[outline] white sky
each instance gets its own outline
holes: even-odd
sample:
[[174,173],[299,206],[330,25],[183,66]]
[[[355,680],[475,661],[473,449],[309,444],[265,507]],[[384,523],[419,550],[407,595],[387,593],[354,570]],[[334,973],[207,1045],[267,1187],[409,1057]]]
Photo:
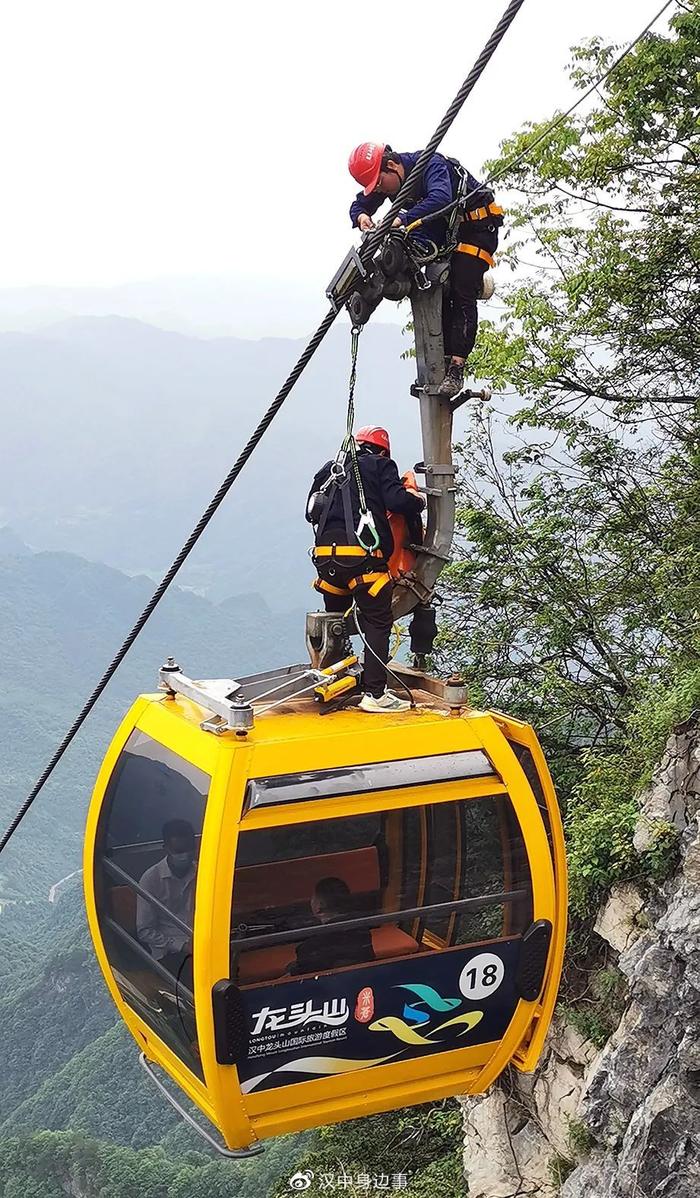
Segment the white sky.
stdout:
[[[295,3],[237,3],[226,0],[21,0],[3,5],[0,15],[0,156],[3,168],[0,231],[0,288],[28,285],[106,285],[171,276],[261,276],[288,288],[296,281],[322,290],[352,240],[346,211],[354,189],[345,165],[350,147],[364,139],[389,140],[396,149],[418,149],[426,142],[504,8],[505,0],[484,3],[425,0],[371,5],[300,0]],[[571,43],[596,33],[627,42],[660,6],[660,0],[528,0],[443,146],[474,171],[523,120],[543,118],[574,95],[564,69]]]

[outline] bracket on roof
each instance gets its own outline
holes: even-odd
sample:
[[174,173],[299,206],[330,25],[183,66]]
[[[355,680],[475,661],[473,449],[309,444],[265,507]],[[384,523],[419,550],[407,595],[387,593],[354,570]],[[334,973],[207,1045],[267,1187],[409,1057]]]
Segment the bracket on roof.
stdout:
[[159,671],[159,688],[171,697],[180,694],[190,699],[212,713],[213,719],[204,721],[201,726],[205,730],[219,733],[233,730],[238,736],[245,736],[254,725],[254,713],[251,705],[243,695],[241,684],[233,679],[192,680],[182,673],[172,657]]
[[243,738],[254,726],[255,718],[283,705],[294,698],[311,697],[322,705],[358,688],[361,668],[349,642],[345,641],[337,657],[320,668],[298,665],[287,666],[234,680],[229,678],[219,679],[193,680],[184,675],[172,657],[160,668],[158,688],[171,699],[180,694],[212,713],[211,718],[201,722],[201,729],[220,735],[230,731]]

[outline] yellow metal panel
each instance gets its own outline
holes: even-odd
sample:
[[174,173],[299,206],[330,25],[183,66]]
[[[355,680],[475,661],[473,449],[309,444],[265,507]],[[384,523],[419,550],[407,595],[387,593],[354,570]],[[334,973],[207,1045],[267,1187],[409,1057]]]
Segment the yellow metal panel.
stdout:
[[171,699],[163,695],[142,696],[149,700],[138,722],[138,728],[176,754],[210,775],[214,773],[222,741],[215,735],[200,730],[200,722],[208,716],[195,704],[183,698]]
[[216,1110],[216,1122],[229,1148],[243,1148],[257,1140],[240,1089],[235,1066],[219,1065],[216,1059],[213,1018],[212,990],[215,983],[230,978],[230,929],[233,871],[237,845],[237,827],[245,784],[250,751],[244,742],[224,747],[211,790],[204,823],[199,869],[206,882],[198,896],[195,914],[195,1002],[198,1015],[198,1028],[205,1074]]
[[374,721],[358,710],[339,711],[322,719],[312,707],[308,714],[304,713],[270,715],[259,717],[247,740],[254,748],[252,775],[257,777],[294,772],[298,770],[333,768],[339,764],[348,765],[394,760],[481,748],[468,722],[457,713],[449,714],[430,709],[395,715],[383,715]]
[[472,1088],[481,1076],[484,1058],[489,1059],[498,1047],[498,1042],[434,1055],[428,1058],[372,1068],[320,1082],[309,1081],[246,1097],[254,1124],[261,1136],[286,1133],[321,1124],[331,1123],[455,1094],[475,1092]]
[[540,1057],[556,1003],[566,944],[568,905],[568,874],[563,826],[552,779],[541,747],[533,729],[527,725],[517,725],[509,729],[509,736],[530,749],[541,784],[549,816],[554,856],[554,870],[556,886],[556,915],[547,969],[544,992],[541,1004],[537,1009],[537,1017],[533,1022],[533,1034],[523,1055],[514,1057],[515,1066],[525,1072],[532,1072]]

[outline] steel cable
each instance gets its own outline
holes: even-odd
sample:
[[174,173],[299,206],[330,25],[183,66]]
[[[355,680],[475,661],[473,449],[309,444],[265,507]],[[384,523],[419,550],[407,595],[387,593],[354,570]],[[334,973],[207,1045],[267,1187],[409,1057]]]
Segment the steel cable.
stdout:
[[[247,443],[124,641],[100,679],[24,802],[0,840],[0,854],[5,848],[82,725],[231,488],[293,388],[333,324],[338,313],[332,307],[327,313]],[[511,0],[508,6],[441,121],[400,190],[386,217],[361,247],[360,256],[363,261],[371,257],[404,200],[410,195],[426,164],[441,142],[484,70],[525,0]]]

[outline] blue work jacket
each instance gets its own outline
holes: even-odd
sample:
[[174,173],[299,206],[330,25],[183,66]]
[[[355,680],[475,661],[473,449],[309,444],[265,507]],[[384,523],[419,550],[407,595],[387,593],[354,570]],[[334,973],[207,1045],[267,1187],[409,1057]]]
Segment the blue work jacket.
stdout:
[[[414,201],[411,207],[399,213],[399,217],[405,226],[446,206],[457,196],[459,181],[457,173],[445,157],[436,153],[429,159],[422,176],[413,189]],[[351,223],[355,226],[361,212],[373,216],[389,196],[373,193],[367,196],[360,191],[350,207]],[[444,243],[447,233],[447,218],[441,218],[436,221],[426,223],[421,229],[421,233],[439,245]],[[420,156],[420,152],[398,153],[392,156],[403,165],[407,178]],[[482,184],[467,172],[467,182],[470,190],[479,190]]]

